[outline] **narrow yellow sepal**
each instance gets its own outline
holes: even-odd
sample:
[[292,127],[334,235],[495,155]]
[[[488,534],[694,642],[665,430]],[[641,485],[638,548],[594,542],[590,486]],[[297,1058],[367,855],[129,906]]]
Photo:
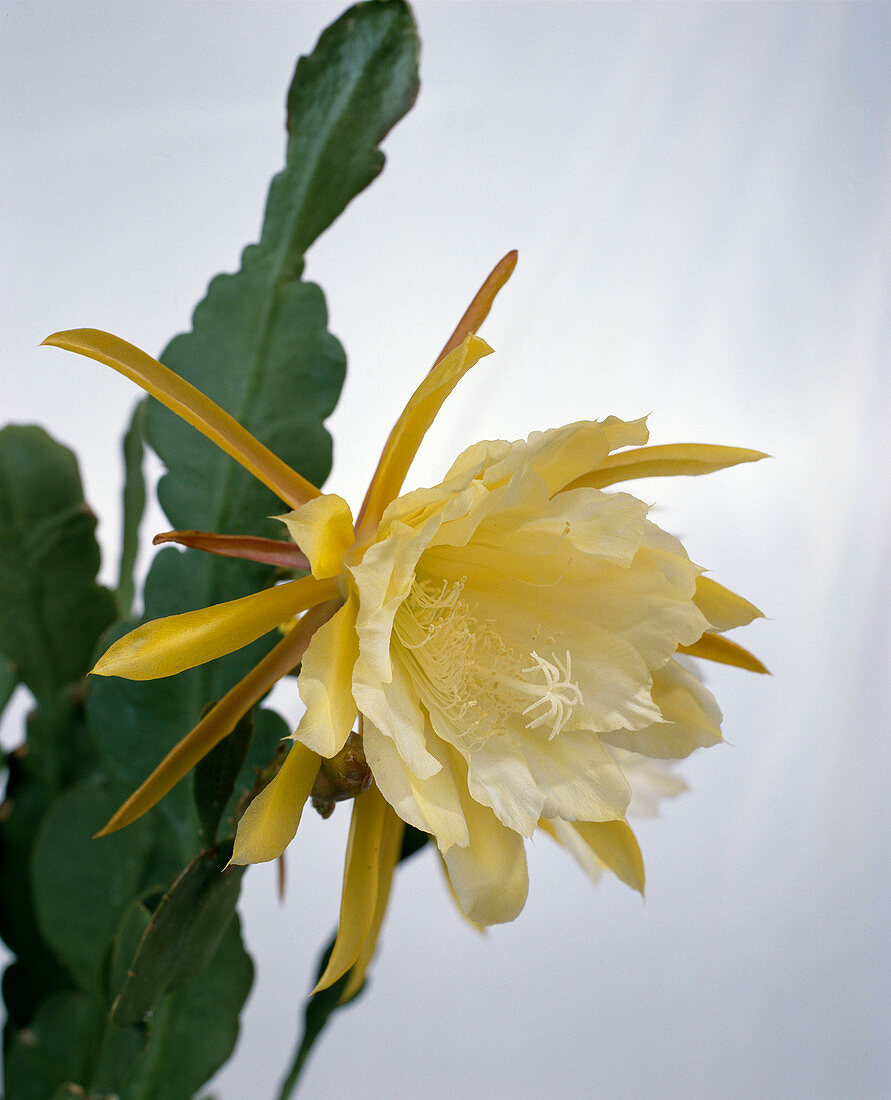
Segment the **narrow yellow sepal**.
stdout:
[[698,641],[690,645],[682,645],[678,647],[678,652],[724,664],[735,666],[751,671],[765,674],[770,672],[759,659],[749,651],[719,634],[705,633]]
[[358,956],[352,968],[339,1002],[344,1003],[352,999],[360,990],[369,964],[373,956],[388,903],[394,870],[400,856],[405,825],[392,808],[387,805],[379,853],[379,880],[376,904],[372,923]]
[[312,993],[327,988],[344,975],[357,960],[373,926],[381,880],[380,851],[389,807],[375,785],[355,799],[347,847],[338,932],[328,964]]
[[398,496],[409,468],[425,435],[445,401],[463,376],[483,357],[492,353],[493,348],[471,333],[460,345],[439,361],[420,384],[410,399],[389,436],[374,476],[369,487],[357,524],[357,540],[361,541],[362,534],[375,529],[387,505]]
[[210,439],[293,508],[319,495],[319,490],[270,451],[230,415],[193,386],[144,352],[120,338],[98,330],[87,328],[55,333],[42,343],[75,352],[107,365],[137,384],[177,415]]
[[517,263],[518,255],[517,250],[511,250],[497,263],[481,286],[437,358],[437,362],[441,361],[447,354],[462,343],[468,334],[478,332],[480,327],[485,320],[497,295],[512,275]]
[[300,661],[315,630],[336,611],[338,604],[332,601],[310,610],[299,622],[254,669],[229,691],[167,755],[149,777],[117,811],[97,836],[108,835],[133,822],[154,806],[166,794],[209,752],[232,731],[239,720],[276,682],[291,671]]
[[276,859],[282,854],[296,834],[305,804],[311,793],[322,759],[297,741],[292,746],[276,776],[247,807],[238,824],[231,863],[240,865],[259,863]]
[[706,444],[668,444],[641,447],[626,451],[615,452],[603,459],[596,469],[578,478],[565,489],[572,489],[585,487],[602,488],[618,482],[642,478],[685,475],[692,476],[706,474],[741,463],[756,461],[769,456],[761,452],[749,449]]
[[311,577],[305,577],[225,603],[148,622],[138,627],[114,643],[98,661],[92,673],[105,676],[119,676],[134,680],[149,680],[173,675],[242,648],[300,612],[337,596],[338,590],[334,581],[318,581]]
[[487,316],[496,297],[515,269],[518,257],[515,249],[503,257],[486,278],[440,353],[432,369],[413,395],[389,436],[359,513],[356,526],[357,541],[362,542],[369,532],[375,529],[387,505],[398,496],[406,474],[417,452],[419,445],[442,405],[460,379],[480,358],[492,351],[485,343],[473,337]]

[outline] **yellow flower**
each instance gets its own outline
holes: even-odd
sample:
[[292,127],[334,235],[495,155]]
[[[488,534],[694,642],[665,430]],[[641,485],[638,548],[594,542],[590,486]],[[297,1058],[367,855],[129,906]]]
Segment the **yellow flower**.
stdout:
[[309,566],[309,575],[230,603],[145,624],[110,647],[93,672],[142,679],[170,675],[235,650],[303,613],[267,657],[204,718],[112,819],[104,832],[124,826],[157,802],[281,676],[303,661],[298,688],[306,709],[279,774],[248,808],[238,826],[234,862],[275,859],[293,838],[323,759],[339,761],[356,723],[374,784],[354,800],[338,939],[320,988],[354,967],[347,994],[360,982],[380,927],[405,822],[435,837],[457,900],[468,917],[481,925],[514,919],[528,891],[524,841],[541,825],[591,869],[605,865],[638,890],[644,885],[641,855],[625,818],[633,792],[629,780],[651,761],[675,759],[720,740],[720,714],[710,694],[677,656],[691,654],[763,671],[757,659],[721,635],[760,614],[751,604],[702,574],[676,539],[649,520],[647,504],[611,486],[643,477],[702,473],[762,457],[758,451],[690,444],[650,447],[644,421],[581,422],[515,442],[480,442],[462,453],[439,485],[398,495],[424,433],[458,381],[490,348],[474,334],[516,261],[511,253],[494,271],[394,427],[355,523],[345,500],[307,484],[197,391],[132,346],[93,329],[55,335],[48,342],[98,359],[125,373],[231,453],[293,509],[282,517],[294,546],[181,532],[166,537],[211,550]]
[[512,920],[524,905],[527,884],[524,842],[542,820],[597,823],[623,822],[631,793],[614,749],[673,759],[720,740],[720,715],[709,693],[675,657],[717,626],[742,625],[758,613],[751,605],[702,575],[677,540],[647,519],[648,505],[623,492],[605,492],[600,486],[635,474],[625,451],[621,467],[609,461],[615,450],[636,445],[639,463],[651,461],[645,425],[612,419],[533,434],[526,442],[480,442],[459,457],[440,486],[410,492],[388,505],[369,545],[351,546],[353,523],[347,504],[334,496],[319,497],[283,519],[320,580],[337,574],[346,602],[312,639],[298,685],[307,708],[294,739],[325,757],[338,753],[361,713],[365,755],[379,791],[404,821],[436,837],[462,910],[482,925]]

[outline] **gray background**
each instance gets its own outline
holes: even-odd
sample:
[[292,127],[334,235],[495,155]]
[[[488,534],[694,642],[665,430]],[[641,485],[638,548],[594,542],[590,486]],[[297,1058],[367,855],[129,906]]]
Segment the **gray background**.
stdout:
[[[773,460],[706,478],[643,483],[639,494],[659,502],[658,521],[684,538],[692,557],[768,612],[742,639],[772,667],[772,679],[714,667],[708,678],[725,712],[726,745],[701,753],[682,769],[692,789],[638,828],[649,872],[646,903],[612,879],[593,889],[567,855],[543,838],[530,848],[531,898],[519,920],[480,937],[455,912],[431,852],[400,873],[365,1002],[338,1018],[312,1060],[306,1097],[879,1097],[890,1091],[888,986],[889,674],[889,255],[891,251],[891,9],[880,5],[634,5],[426,2],[416,8],[424,45],[420,102],[386,142],[388,168],[309,254],[307,276],[321,282],[350,364],[344,396],[330,423],[337,445],[330,487],[357,504],[391,423],[492,263],[515,246],[521,263],[482,333],[496,350],[455,393],[424,445],[411,484],[437,481],[460,448],[482,437],[512,438],[584,417],[650,415],[653,442],[716,441],[769,450]],[[331,3],[2,3],[1,421],[41,422],[79,452],[112,579],[117,541],[118,439],[136,392],[101,366],[36,346],[48,332],[84,324],[109,329],[154,353],[182,328],[211,275],[235,267],[241,247],[256,238],[268,180],[281,164],[283,99],[296,57],[341,10]],[[347,813],[341,808],[328,823],[309,813],[288,856],[288,901],[277,902],[273,867],[251,871],[242,907],[258,973],[236,1057],[213,1086],[221,1100],[270,1097],[287,1061],[317,951],[335,924]],[[4,741],[14,744],[26,700],[19,698]],[[296,718],[293,688],[278,700]],[[155,510],[144,533],[167,526]]]

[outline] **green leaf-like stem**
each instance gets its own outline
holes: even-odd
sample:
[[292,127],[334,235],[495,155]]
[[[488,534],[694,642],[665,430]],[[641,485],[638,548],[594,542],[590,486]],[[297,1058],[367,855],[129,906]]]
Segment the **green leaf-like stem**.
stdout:
[[[192,332],[176,337],[161,356],[163,362],[222,406],[276,454],[318,486],[330,470],[332,446],[322,423],[334,408],[345,373],[345,357],[338,341],[326,331],[327,315],[322,291],[301,279],[306,249],[380,171],[384,160],[378,143],[410,106],[417,92],[418,41],[411,13],[402,0],[379,0],[353,7],[324,32],[313,54],[300,60],[288,95],[288,142],[285,168],[271,183],[260,242],[245,249],[239,272],[215,277],[194,314]],[[158,493],[173,528],[280,537],[281,529],[266,518],[282,511],[281,503],[229,458],[156,403],[149,404],[147,437],[168,468]],[[258,590],[272,578],[270,567],[186,553],[181,564],[193,606],[205,606]],[[253,652],[222,661],[208,675],[206,698],[218,696],[257,659]],[[151,602],[156,588],[150,584],[146,597],[147,613],[153,617],[166,611]]]
[[225,869],[232,853],[231,841],[223,847],[202,853],[191,862],[163,897],[146,928],[127,980],[112,1009],[114,1023],[124,1027],[138,1023],[151,1011],[164,993],[199,973],[214,954],[234,914],[244,868]]
[[110,593],[96,583],[100,553],[94,535],[96,519],[85,503],[76,459],[72,452],[35,426],[9,426],[0,431],[0,651],[15,664],[18,678],[28,686],[40,702],[54,703],[60,689],[86,674],[98,635],[114,618],[114,603]]
[[123,442],[124,472],[122,535],[118,588],[116,593],[119,617],[126,618],[131,615],[135,590],[134,570],[139,548],[139,529],[146,503],[146,487],[143,469],[145,424],[148,402],[144,399],[137,404]]

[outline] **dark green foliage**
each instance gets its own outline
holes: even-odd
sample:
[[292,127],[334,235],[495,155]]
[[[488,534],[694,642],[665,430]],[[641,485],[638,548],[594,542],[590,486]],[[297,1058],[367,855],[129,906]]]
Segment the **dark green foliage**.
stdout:
[[[191,670],[177,676],[153,681],[130,681],[115,677],[94,677],[87,698],[87,711],[98,748],[110,772],[134,789],[193,726],[209,700],[201,692],[200,670]],[[193,783],[178,784],[153,813],[165,817],[180,836],[184,860],[190,856],[198,845],[209,846],[216,837],[201,831],[200,814],[232,812],[236,799],[253,788],[257,769],[268,765],[280,740],[290,731],[276,713],[260,709],[247,719],[251,735],[243,746],[245,751],[234,778],[229,773],[242,744],[239,736],[225,739],[195,775],[201,794],[193,800]],[[211,812],[209,785],[227,786],[226,801]],[[117,625],[109,636],[109,642],[126,633],[135,624],[125,623]],[[184,556],[172,550],[168,553],[177,558]],[[164,550],[157,557],[169,556]]]
[[[245,249],[240,271],[215,277],[194,313],[192,332],[175,337],[161,356],[163,362],[215,400],[272,450],[316,485],[321,485],[331,468],[331,444],[322,421],[334,408],[345,373],[345,357],[339,342],[326,330],[327,312],[320,288],[301,281],[305,250],[382,168],[384,159],[377,144],[412,104],[417,91],[418,42],[411,13],[402,0],[387,0],[354,6],[324,33],[311,57],[300,59],[288,96],[288,139],[285,168],[271,183],[260,242]],[[288,511],[286,506],[220,450],[154,401],[150,403],[146,436],[167,467],[158,494],[172,527],[281,537],[282,527],[267,518]],[[146,591],[146,614],[150,617],[237,598],[271,583],[271,567],[191,553],[163,563],[160,554],[153,569],[164,571],[163,587],[151,578]],[[226,657],[201,670],[203,699],[219,697],[257,661],[269,642]],[[170,607],[170,588],[187,591],[188,603]]]
[[150,1042],[120,1094],[122,1100],[190,1100],[201,1086],[230,1056],[238,1035],[238,1016],[252,984],[253,966],[242,944],[237,916],[232,920],[210,964],[197,976],[163,997],[152,1015]]
[[82,992],[67,991],[54,993],[42,1002],[29,1028],[18,1031],[7,1052],[5,1071],[7,1091],[10,1100],[48,1100],[55,1097],[57,1088],[66,1082],[87,1081],[103,1035],[102,1007]]
[[255,708],[246,715],[231,734],[220,743],[196,768],[193,774],[193,796],[199,819],[199,831],[202,846],[207,847],[215,843],[220,832],[231,833],[235,823],[235,814],[240,801],[254,790],[259,772],[268,767],[282,741],[291,730],[278,713],[265,709]]
[[94,1059],[90,1084],[90,1095],[104,1099],[118,1095],[124,1089],[134,1070],[134,1066],[153,1038],[151,1030],[147,1025],[141,1024],[137,1026],[122,1028],[106,1024],[101,1044]]
[[0,654],[0,714],[1,716],[17,685],[17,679],[15,667],[12,662]]
[[[105,770],[123,783],[125,795],[138,786],[173,746],[189,732],[204,701],[200,699],[197,672],[190,671],[176,677],[140,682],[114,677],[91,677],[86,701],[89,723]],[[188,785],[180,784],[171,792],[154,813],[167,819],[180,835],[182,862],[193,854],[197,843],[198,826]],[[106,637],[109,643],[128,632],[136,624],[127,622],[116,624]]]
[[215,843],[221,819],[232,795],[240,772],[244,766],[252,742],[254,731],[253,710],[240,720],[231,734],[222,741],[198,764],[193,773],[193,794],[198,816],[202,844],[209,846]]
[[108,1005],[77,991],[57,992],[42,1002],[29,1028],[16,1031],[7,1050],[5,1073],[8,1100],[72,1100],[76,1097],[117,1095],[122,1100],[189,1100],[231,1053],[237,1036],[238,1015],[252,983],[252,965],[242,946],[237,917],[231,920],[209,963],[202,972],[162,997],[156,1006],[150,1022],[123,1028],[107,1022]]
[[0,820],[0,934],[17,957],[4,974],[3,989],[9,1015],[4,1047],[18,1030],[33,1020],[35,1011],[46,998],[68,990],[73,980],[48,944],[39,923],[29,877],[39,828],[59,790],[83,776],[89,767],[89,738],[84,724],[80,679],[86,671],[99,635],[114,615],[112,595],[96,583],[99,555],[94,536],[95,519],[84,502],[76,460],[72,453],[37,427],[10,427],[0,431],[0,646],[10,662],[3,662],[8,674],[28,687],[39,703],[28,718],[27,741],[7,759],[6,792]]
[[45,941],[38,927],[29,877],[30,860],[38,827],[52,800],[52,792],[34,773],[27,753],[20,750],[8,760],[7,788],[4,810],[7,814],[0,827],[0,934],[16,959],[3,974],[3,996],[8,1015],[7,1038],[11,1030],[29,1023],[38,1004],[52,992],[70,987],[71,980]]
[[148,407],[147,398],[137,404],[123,442],[123,449],[125,477],[122,498],[122,537],[118,588],[116,594],[119,618],[127,618],[131,615],[135,589],[134,569],[139,549],[139,529],[146,503],[146,487],[143,469],[145,421]]
[[60,690],[84,673],[99,634],[112,620],[116,612],[111,594],[95,582],[100,558],[94,535],[96,519],[85,503],[75,457],[70,450],[50,438],[40,427],[11,425],[0,431],[0,637],[4,656],[15,664],[17,678],[26,685],[40,702],[54,701]]
[[201,852],[185,869],[162,898],[145,929],[125,982],[112,1010],[113,1022],[125,1027],[140,1022],[152,1009],[163,994],[200,973],[214,954],[234,914],[244,867],[226,868],[232,854],[232,845],[230,841],[219,849]]
[[32,857],[32,886],[39,929],[79,988],[100,998],[102,991],[102,975],[109,944],[130,899],[144,887],[143,875],[154,839],[151,821],[144,819],[100,842],[91,839],[129,792],[125,786],[89,779],[63,793],[53,802],[42,822]]
[[430,839],[429,835],[411,825],[406,824],[404,831],[401,849],[399,858],[399,862],[403,862],[422,849]]
[[[354,6],[323,34],[312,56],[300,59],[288,96],[288,139],[285,168],[271,183],[260,242],[245,249],[240,272],[216,277],[193,315],[193,332],[174,338],[161,360],[211,396],[288,463],[319,485],[330,469],[330,440],[321,422],[332,411],[342,383],[345,361],[341,345],[325,331],[326,309],[320,288],[300,281],[306,250],[380,170],[385,162],[378,143],[410,107],[416,95],[418,44],[411,13],[399,0]],[[265,532],[257,525],[282,505],[219,451],[170,414],[153,403],[148,420],[148,438],[171,471],[160,486],[161,501],[174,527]],[[207,495],[207,485],[224,486],[224,491]]]
[[107,985],[109,1000],[113,1003],[127,982],[134,960],[152,916],[153,906],[157,906],[163,894],[160,886],[154,888],[150,887],[141,895],[133,899],[121,919],[112,942],[107,971]]

